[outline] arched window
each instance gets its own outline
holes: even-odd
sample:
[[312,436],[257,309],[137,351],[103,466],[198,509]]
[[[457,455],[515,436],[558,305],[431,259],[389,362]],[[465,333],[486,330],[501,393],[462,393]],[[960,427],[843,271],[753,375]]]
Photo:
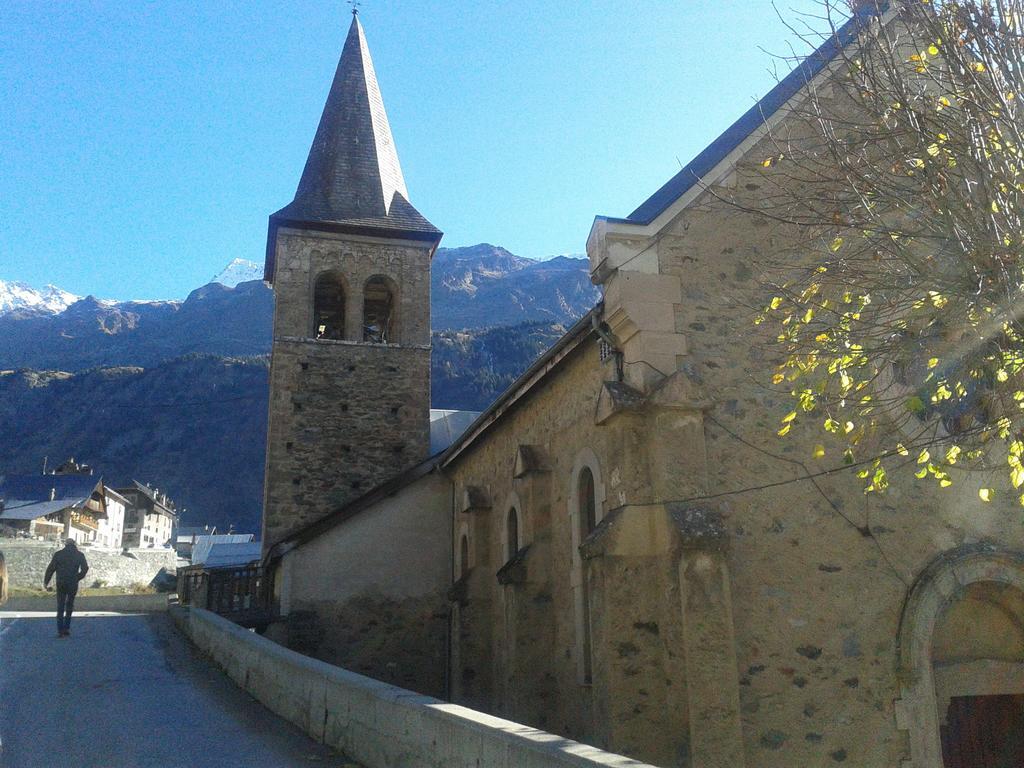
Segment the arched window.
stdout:
[[363,340],[367,342],[382,343],[394,343],[395,317],[394,294],[388,280],[380,275],[369,278],[364,288],[363,335]]
[[460,578],[465,578],[468,574],[470,569],[469,558],[469,542],[467,534],[463,534],[461,537],[460,546]]
[[507,559],[511,560],[519,550],[519,519],[516,507],[511,507],[508,514],[507,523]]
[[319,275],[316,281],[314,291],[314,334],[316,339],[324,339],[341,340],[345,338],[345,289],[342,277],[338,273],[329,272]]
[[596,528],[596,502],[595,485],[593,473],[589,467],[584,467],[579,474],[578,487],[579,508],[580,543]]

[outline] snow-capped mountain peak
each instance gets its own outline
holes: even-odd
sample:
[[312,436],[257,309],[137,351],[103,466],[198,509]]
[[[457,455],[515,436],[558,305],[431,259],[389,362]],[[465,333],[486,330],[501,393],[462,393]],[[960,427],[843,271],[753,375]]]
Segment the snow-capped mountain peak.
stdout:
[[24,283],[0,280],[0,316],[21,309],[28,309],[48,314],[59,314],[81,298],[52,285],[47,285],[41,290],[35,289]]
[[235,258],[218,274],[211,279],[210,283],[217,283],[232,288],[243,282],[263,279],[263,266],[247,260]]

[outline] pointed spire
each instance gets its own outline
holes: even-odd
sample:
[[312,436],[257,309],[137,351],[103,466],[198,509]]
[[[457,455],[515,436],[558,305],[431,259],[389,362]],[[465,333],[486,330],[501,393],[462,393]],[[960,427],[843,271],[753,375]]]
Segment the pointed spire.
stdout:
[[[293,202],[271,216],[271,241],[275,239],[276,225],[290,224],[335,225],[330,228],[385,230],[422,239],[440,239],[440,233],[409,203],[407,190],[359,15],[355,12],[330,91]],[[273,279],[273,242],[268,242],[268,259],[266,279]]]

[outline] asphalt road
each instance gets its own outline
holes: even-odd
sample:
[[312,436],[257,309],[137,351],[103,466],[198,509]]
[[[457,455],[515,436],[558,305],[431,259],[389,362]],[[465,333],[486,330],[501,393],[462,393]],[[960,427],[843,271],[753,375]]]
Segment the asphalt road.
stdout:
[[132,616],[103,614],[75,615],[70,639],[57,639],[54,617],[29,614],[18,618],[0,611],[0,767],[5,768],[203,768],[272,768],[297,766],[356,767],[267,710],[206,661],[174,629],[168,616],[161,614]]

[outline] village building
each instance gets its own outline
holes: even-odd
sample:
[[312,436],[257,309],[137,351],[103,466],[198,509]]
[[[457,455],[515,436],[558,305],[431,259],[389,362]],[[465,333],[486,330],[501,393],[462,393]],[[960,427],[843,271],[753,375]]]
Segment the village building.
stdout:
[[92,543],[104,522],[105,536],[115,533],[112,526],[115,521],[107,522],[107,498],[102,479],[88,474],[41,474],[37,475],[0,475],[0,526],[4,527],[8,535],[18,535],[49,540],[70,538],[81,544]]
[[110,487],[104,486],[103,490],[106,513],[105,517],[99,519],[95,534],[91,543],[95,546],[115,550],[121,550],[123,545],[123,537],[126,511],[131,505],[126,498]]
[[132,485],[124,488],[117,489],[118,493],[128,501],[124,529],[123,544],[125,548],[159,548],[170,547],[175,543],[174,532],[177,522],[177,515],[174,504],[166,494],[134,480]]
[[774,149],[768,131],[788,131],[790,107],[814,87],[826,93],[835,54],[860,28],[863,16],[849,23],[629,216],[596,218],[587,243],[591,274],[604,299],[447,447],[432,454],[429,447],[429,267],[441,234],[410,206],[362,28],[354,19],[294,203],[271,216],[266,269],[276,300],[269,422],[264,553],[282,619],[267,634],[317,657],[411,688],[664,766],[940,766],[944,755],[963,754],[983,735],[1019,732],[1024,691],[1024,536],[1012,502],[981,505],[970,482],[946,491],[914,482],[913,467],[893,476],[886,496],[868,496],[850,472],[811,478],[802,462],[813,446],[775,435],[788,399],[771,385],[770,336],[744,309],[767,303],[759,273],[802,232],[760,213],[764,160]]

